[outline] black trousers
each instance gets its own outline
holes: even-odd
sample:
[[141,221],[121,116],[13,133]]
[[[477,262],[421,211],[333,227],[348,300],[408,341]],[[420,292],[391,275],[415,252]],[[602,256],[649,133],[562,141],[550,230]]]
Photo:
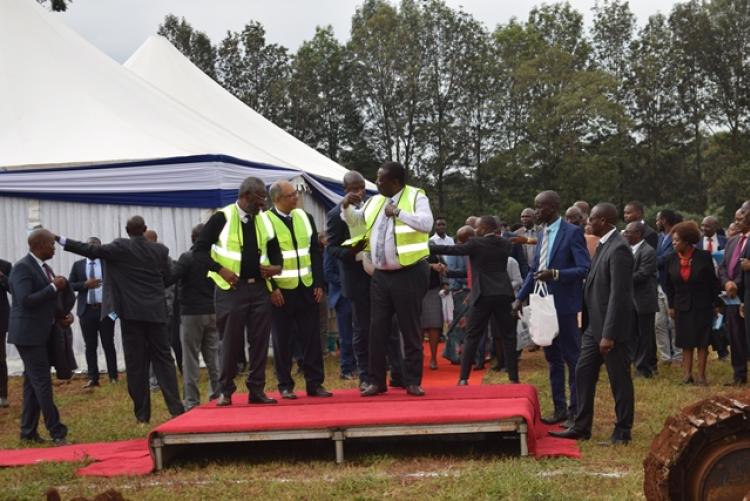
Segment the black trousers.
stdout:
[[730,342],[731,363],[733,368],[733,376],[734,380],[747,382],[747,370],[748,348],[744,320],[739,314],[739,305],[727,305],[725,311],[725,323],[729,334]]
[[99,377],[98,357],[97,352],[98,344],[98,340],[101,339],[102,348],[104,352],[107,365],[107,371],[110,379],[117,379],[118,375],[117,365],[116,350],[114,340],[114,321],[109,317],[100,320],[101,306],[88,306],[79,319],[82,333],[85,345],[85,355],[87,364],[88,378],[93,381],[98,381]]
[[284,304],[280,307],[272,306],[272,340],[274,352],[274,365],[280,391],[294,389],[294,382],[291,373],[293,363],[292,348],[292,337],[296,336],[297,343],[302,349],[302,366],[308,392],[316,390],[324,382],[324,374],[320,333],[320,312],[319,305],[313,300],[311,288],[301,286],[295,289],[283,290]]
[[38,436],[38,425],[40,413],[43,415],[46,428],[53,439],[63,439],[67,434],[67,427],[61,423],[59,413],[53,399],[53,390],[50,372],[49,347],[45,344],[33,346],[16,345],[24,365],[23,400],[20,427],[20,437],[30,439]]
[[392,332],[393,315],[395,315],[400,330],[401,352],[403,359],[403,372],[402,381],[405,386],[421,384],[423,355],[422,342],[422,332],[420,322],[422,299],[428,289],[429,281],[429,268],[426,261],[421,261],[412,266],[394,271],[375,270],[371,283],[371,308],[369,368],[370,382],[382,388],[386,388],[386,355],[389,337]]
[[6,347],[6,340],[7,332],[0,332],[0,398],[8,398],[8,374],[6,358],[7,358]]
[[517,340],[516,336],[515,323],[512,316],[511,309],[513,298],[508,296],[480,296],[470,309],[463,354],[461,361],[460,379],[468,379],[479,343],[484,340],[484,334],[492,317],[492,338],[502,341],[503,354],[510,381],[518,382],[518,361],[516,347]]
[[241,282],[233,289],[223,290],[217,287],[215,291],[215,302],[217,326],[220,338],[219,363],[219,392],[230,397],[237,389],[234,381],[245,346],[245,334],[247,330],[249,370],[246,385],[251,392],[262,392],[265,386],[265,373],[270,335],[272,308],[269,294],[264,282],[260,280],[254,283]]
[[634,392],[630,369],[630,360],[627,342],[616,342],[614,348],[603,358],[599,351],[599,341],[587,330],[583,335],[581,345],[581,351],[575,371],[576,382],[577,408],[575,419],[574,430],[584,435],[590,435],[593,421],[596,387],[602,363],[606,366],[610,384],[615,403],[616,422],[613,437],[620,439],[629,439],[634,419]]
[[184,412],[184,408],[179,395],[175,365],[170,348],[166,325],[163,323],[121,319],[122,338],[127,376],[128,391],[133,402],[135,415],[138,420],[146,422],[150,420],[151,413],[149,383],[149,363],[152,366],[168,409],[171,415],[175,416]]
[[638,314],[634,309],[631,324],[632,333],[630,343],[630,354],[631,360],[637,371],[641,376],[650,377],[654,375],[657,369],[656,345],[655,330],[655,313]]

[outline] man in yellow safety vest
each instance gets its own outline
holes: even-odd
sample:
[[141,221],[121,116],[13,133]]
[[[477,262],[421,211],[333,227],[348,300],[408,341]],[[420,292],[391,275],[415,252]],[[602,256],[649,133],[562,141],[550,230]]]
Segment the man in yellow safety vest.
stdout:
[[266,191],[263,181],[254,177],[248,177],[241,183],[237,201],[214,213],[205,225],[194,246],[194,258],[198,263],[208,268],[209,274],[216,284],[215,303],[216,321],[221,340],[218,406],[231,405],[236,386],[234,382],[240,357],[245,348],[245,330],[249,346],[249,374],[246,382],[249,392],[249,403],[273,404],[277,401],[265,395],[265,370],[271,326],[271,304],[269,291],[273,287],[266,279],[281,272],[282,257],[272,224],[263,210],[266,202]]
[[307,396],[316,397],[329,397],[333,395],[323,388],[324,375],[318,306],[323,296],[323,277],[322,254],[314,221],[308,213],[297,207],[299,193],[289,181],[278,181],[272,185],[269,191],[274,206],[266,214],[271,222],[279,244],[283,260],[282,272],[271,279],[275,287],[271,295],[271,301],[274,306],[272,314],[273,323],[272,338],[274,353],[274,362],[280,394],[285,399],[296,399],[292,374],[292,347],[296,345],[301,348]]
[[433,225],[433,218],[428,199],[422,190],[405,183],[405,169],[399,162],[384,162],[378,171],[376,183],[380,194],[371,198],[360,208],[354,207],[362,201],[360,195],[349,191],[342,202],[342,216],[349,226],[353,236],[346,243],[356,245],[365,238],[368,242],[374,268],[371,286],[371,310],[369,363],[370,381],[361,391],[361,396],[373,396],[386,391],[386,341],[391,330],[392,320],[395,313],[402,336],[403,364],[403,379],[408,395],[423,396],[425,391],[421,388],[423,354],[420,321],[422,299],[428,288],[429,268],[426,259],[429,255],[428,238]]

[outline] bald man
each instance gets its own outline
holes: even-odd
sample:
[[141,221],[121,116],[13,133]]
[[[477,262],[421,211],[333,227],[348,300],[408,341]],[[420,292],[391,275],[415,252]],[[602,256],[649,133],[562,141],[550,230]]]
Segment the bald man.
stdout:
[[[549,375],[555,411],[553,415],[541,419],[548,424],[554,424],[569,419],[576,410],[575,369],[580,350],[580,332],[577,315],[582,309],[582,297],[583,283],[589,269],[591,261],[582,228],[562,221],[560,195],[553,191],[544,191],[535,196],[536,220],[543,225],[539,232],[540,239],[537,244],[533,263],[514,304],[514,310],[519,311],[523,303],[532,292],[536,281],[547,282],[549,293],[553,295],[559,326],[559,333],[550,346],[544,347],[545,357],[549,365]],[[566,366],[568,373],[568,383],[570,394],[570,404],[566,399],[565,380]]]
[[617,209],[611,203],[600,203],[594,207],[589,218],[594,234],[600,238],[600,243],[587,277],[584,292],[585,307],[583,336],[581,342],[581,353],[576,368],[577,409],[572,423],[566,430],[549,432],[556,437],[584,440],[591,438],[596,388],[601,366],[605,364],[615,403],[616,424],[607,444],[626,444],[630,442],[634,416],[634,393],[630,370],[629,346],[631,335],[630,326],[633,304],[633,253],[627,242],[616,228],[618,217]]
[[293,335],[303,350],[303,369],[307,395],[313,397],[331,397],[332,393],[323,388],[324,377],[318,303],[322,300],[324,279],[321,247],[313,217],[298,207],[298,194],[296,189],[289,181],[278,181],[272,185],[269,191],[273,206],[266,214],[271,222],[278,240],[283,259],[282,273],[271,278],[273,289],[271,294],[272,310],[274,362],[281,397],[285,399],[297,399],[294,389],[295,383],[291,375]]
[[8,342],[15,345],[24,364],[23,401],[20,428],[21,441],[39,443],[44,442],[37,431],[40,413],[44,416],[45,425],[55,445],[64,445],[68,429],[60,420],[60,415],[54,402],[50,370],[51,366],[48,347],[53,327],[57,302],[57,293],[69,285],[63,276],[55,276],[52,270],[45,262],[55,255],[55,236],[45,228],[32,231],[28,238],[29,254],[13,265],[9,278],[9,285],[12,297],[12,305],[10,314]]
[[136,215],[128,219],[125,228],[129,238],[118,238],[108,244],[100,245],[80,242],[60,236],[56,237],[66,251],[93,259],[100,258],[106,262],[108,280],[104,284],[101,313],[102,317],[115,313],[120,320],[129,394],[132,400],[135,417],[139,423],[149,423],[151,415],[151,405],[148,381],[149,363],[153,364],[154,371],[170,414],[175,417],[185,411],[178,392],[175,363],[170,350],[167,328],[167,313],[165,305],[165,284],[171,282],[169,252],[166,246],[145,239],[147,227],[144,218]]

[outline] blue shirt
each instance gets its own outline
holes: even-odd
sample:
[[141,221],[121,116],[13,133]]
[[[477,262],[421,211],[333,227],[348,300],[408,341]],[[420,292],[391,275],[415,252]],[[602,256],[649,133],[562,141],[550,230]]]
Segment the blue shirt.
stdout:
[[[554,244],[557,234],[561,226],[562,217],[557,217],[559,218],[541,231],[549,240],[547,251],[547,263],[544,263],[544,266],[547,270],[549,267],[549,261],[551,257]],[[540,263],[541,268],[542,263]]]
[[[454,271],[467,271],[468,256],[457,256],[449,255],[444,257],[449,270]],[[449,288],[454,291],[462,290],[467,288],[467,278],[449,278]]]
[[[101,262],[99,258],[92,260],[87,258],[85,264],[85,272],[87,277],[91,279],[91,263],[94,263],[94,277],[102,281],[102,273]],[[101,304],[102,302],[103,287],[101,285],[94,289],[87,289],[86,292],[87,304]],[[93,303],[90,299],[92,290],[94,293],[94,298]]]

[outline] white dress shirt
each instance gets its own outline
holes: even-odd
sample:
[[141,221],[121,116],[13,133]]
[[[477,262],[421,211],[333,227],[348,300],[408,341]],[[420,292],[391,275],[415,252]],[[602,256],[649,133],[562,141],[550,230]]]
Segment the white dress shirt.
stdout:
[[[371,229],[369,240],[369,245],[373,259],[373,263],[376,269],[387,270],[396,270],[402,268],[397,258],[395,239],[395,218],[387,218],[384,210],[389,200],[386,200]],[[433,226],[434,221],[428,198],[421,192],[416,196],[415,211],[412,215],[404,211],[399,211],[398,219],[413,229],[425,233],[429,233]],[[365,223],[364,204],[360,209],[350,205],[342,210],[342,217],[349,227],[356,227]],[[380,238],[385,238],[385,261],[381,263],[375,261],[374,251]],[[403,189],[390,198],[394,205],[398,204],[403,193]],[[381,225],[384,218],[385,224]]]
[[[103,280],[101,264],[101,260],[97,258],[93,260],[86,258],[85,263],[85,269],[86,277],[91,278],[90,275],[91,263],[94,262],[94,278],[101,280]],[[94,299],[93,304],[100,304],[102,303],[103,286],[101,285],[93,289],[94,292]],[[86,298],[87,304],[92,304],[89,300],[90,296],[90,292],[92,289],[86,289]]]

